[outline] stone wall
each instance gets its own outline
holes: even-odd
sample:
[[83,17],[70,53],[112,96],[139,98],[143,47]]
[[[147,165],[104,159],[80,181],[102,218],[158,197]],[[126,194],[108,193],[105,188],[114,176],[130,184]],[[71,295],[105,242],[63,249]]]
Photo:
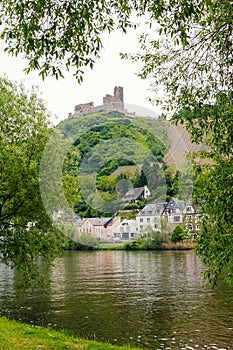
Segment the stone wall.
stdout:
[[90,103],[80,104],[75,106],[74,112],[77,113],[82,112],[84,110],[94,107],[94,103],[92,102],[88,102]]
[[98,112],[102,110],[113,111],[123,112],[123,113],[127,112],[124,108],[123,87],[119,87],[115,86],[114,91],[114,95],[106,94],[106,95],[103,99],[103,105],[95,107],[93,102],[92,102],[81,104],[76,105],[74,109],[74,114],[70,113],[69,112],[68,118],[71,118],[80,116],[91,113]]

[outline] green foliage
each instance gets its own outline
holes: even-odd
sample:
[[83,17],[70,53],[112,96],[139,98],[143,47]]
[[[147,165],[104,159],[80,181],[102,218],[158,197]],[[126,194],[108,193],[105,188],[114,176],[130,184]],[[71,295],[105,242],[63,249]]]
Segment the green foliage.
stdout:
[[120,166],[131,165],[135,164],[133,162],[125,159],[110,159],[99,171],[97,175],[99,179],[99,177],[101,177],[110,175]]
[[[141,75],[145,77],[151,73],[160,84],[162,75],[162,81],[170,95],[172,102],[172,96],[178,89],[182,96],[182,90],[186,89],[185,80],[192,78],[193,82],[187,91],[192,98],[193,86],[211,86],[213,70],[220,77],[219,81],[222,86],[231,80],[228,68],[231,64],[232,40],[232,4],[230,0],[226,0],[214,3],[206,0],[201,0],[196,3],[191,2],[169,1],[165,4],[160,1],[130,0],[125,1],[105,0],[84,2],[76,1],[69,2],[63,1],[50,3],[40,0],[34,3],[24,0],[18,3],[12,0],[5,0],[1,2],[0,13],[2,25],[0,35],[5,42],[5,50],[15,56],[22,52],[28,60],[28,66],[26,72],[37,69],[43,78],[48,75],[63,76],[63,69],[69,69],[74,67],[74,73],[78,81],[82,81],[84,72],[83,67],[92,67],[102,48],[101,36],[103,32],[110,32],[119,27],[124,32],[130,27],[136,28],[137,18],[133,22],[132,15],[141,16],[145,14],[151,28],[156,22],[156,29],[159,35],[167,36],[170,40],[149,40],[149,48],[146,50],[144,34],[141,38],[142,48],[147,52],[136,57],[145,64]],[[177,80],[177,70],[180,74]],[[167,64],[168,60],[174,64]]]
[[[93,149],[93,147],[105,140],[114,139],[124,138],[128,138],[136,141],[136,142],[146,146],[161,161],[163,157],[164,149],[164,144],[157,138],[146,129],[144,129],[138,125],[130,123],[128,117],[128,122],[125,126],[125,120],[119,120],[119,123],[112,123],[108,120],[103,124],[95,127],[81,136],[75,141],[74,145],[80,150],[82,157]],[[126,165],[128,164],[123,158],[121,163],[117,164],[112,168],[112,172],[120,165]],[[126,154],[131,152],[131,150],[125,150]],[[103,175],[111,175],[109,173]]]
[[132,210],[134,211],[142,209],[146,205],[147,201],[148,200],[144,198],[140,198],[136,203],[132,202],[130,202],[126,205],[125,205],[124,209],[127,210]]
[[106,176],[100,176],[97,182],[97,189],[101,191],[110,193],[110,194],[114,193],[115,190],[116,178],[114,178]]
[[[196,3],[190,2],[181,2],[176,0],[174,1],[168,1],[160,13],[153,13],[153,5],[151,8],[151,26],[147,33],[141,35],[140,39],[142,54],[137,54],[130,57],[134,60],[140,61],[143,65],[140,75],[144,79],[152,78],[152,85],[156,97],[154,101],[165,106],[170,110],[179,110],[183,107],[191,106],[200,103],[204,104],[211,103],[216,97],[219,92],[230,94],[232,83],[232,53],[233,49],[232,44],[232,1],[226,0],[219,2],[213,2],[206,0],[201,0]],[[161,90],[165,93],[161,94]]]
[[164,176],[166,184],[166,201],[169,201],[171,197],[177,197],[179,193],[179,199],[181,199],[180,196],[180,188],[184,187],[184,192],[186,188],[186,183],[184,183],[184,172],[181,173],[179,170],[173,171],[175,170],[170,167],[168,167],[165,163],[164,167],[163,172],[164,170]]
[[75,67],[75,76],[80,83],[83,76],[83,67],[88,65],[91,69],[102,47],[101,33],[105,31],[110,32],[115,28],[119,28],[125,31],[130,26],[129,15],[132,10],[132,4],[122,3],[117,1],[107,0],[82,2],[78,1],[66,2],[68,1],[48,2],[41,0],[34,2],[25,0],[18,3],[11,0],[3,0],[0,6],[0,13],[2,25],[0,34],[6,43],[5,50],[15,56],[23,52],[29,63],[26,72],[37,69],[42,77],[53,75],[56,77],[63,76],[63,72],[64,66],[68,71],[71,67]]
[[68,241],[66,246],[65,249],[70,250],[91,250],[95,249],[99,247],[99,243],[98,242],[94,237],[83,233],[84,234],[79,235],[79,237],[76,237],[75,241],[71,239],[69,240]]
[[175,243],[182,241],[187,237],[187,234],[183,228],[179,225],[174,228],[171,238],[171,241]]
[[[69,183],[74,182],[73,188],[76,190],[76,202],[73,201],[74,196],[69,199],[69,203],[74,203],[75,210],[81,217],[106,216],[108,211],[106,205],[119,200],[127,191],[131,183],[136,188],[140,183],[147,184],[146,177],[153,179],[157,170],[157,186],[160,186],[159,179],[163,176],[158,173],[162,171],[162,166],[157,166],[162,163],[161,158],[164,154],[166,141],[166,126],[163,121],[151,120],[143,118],[127,118],[123,115],[101,112],[100,113],[87,115],[84,117],[75,118],[67,120],[60,125],[64,135],[76,137],[75,132],[81,125],[83,129],[83,134],[77,137],[72,149],[72,157],[68,154],[63,171],[63,178],[67,180],[63,187],[69,189]],[[144,162],[145,174],[139,171],[140,167],[135,171],[127,171],[117,176],[112,176],[113,172],[121,166],[137,164],[141,166]],[[146,163],[147,152],[154,155],[153,164],[149,159]],[[145,203],[144,201],[130,208],[142,208]],[[78,183],[76,188],[74,175],[75,171],[78,178]],[[99,195],[105,203],[101,203]],[[158,162],[154,163],[157,158]],[[71,175],[69,179],[67,175]]]
[[0,129],[0,175],[1,179],[0,186],[0,242],[1,260],[15,268],[23,272],[26,281],[30,282],[31,278],[36,277],[38,270],[39,257],[43,257],[45,262],[50,263],[54,258],[60,254],[64,243],[64,239],[61,234],[56,231],[52,225],[46,213],[41,199],[39,185],[39,166],[41,157],[45,144],[48,139],[50,133],[48,121],[44,104],[37,96],[36,90],[32,90],[30,94],[27,94],[22,86],[18,86],[11,82],[5,78],[0,78],[0,104],[1,108]]
[[123,222],[124,219],[131,220],[131,219],[134,220],[136,219],[136,215],[138,212],[138,210],[136,209],[132,210],[128,210],[120,211],[118,212],[118,216],[120,216]]
[[184,119],[195,143],[201,142],[206,146],[205,150],[198,153],[199,158],[203,161],[200,166],[200,161],[196,163],[194,167],[196,180],[195,181],[195,201],[201,205],[202,210],[206,215],[202,223],[202,230],[198,237],[198,254],[206,266],[206,271],[205,275],[211,284],[216,285],[218,276],[226,266],[229,284],[233,285],[233,252],[232,237],[233,217],[231,209],[233,184],[232,178],[233,166],[232,150],[233,140],[233,121],[232,116],[233,110],[231,96],[220,94],[214,104],[210,105],[197,106],[192,109],[187,109],[182,112],[178,118]]
[[152,250],[161,249],[164,243],[167,242],[167,235],[159,232],[149,232],[151,233],[144,234],[143,237],[140,237],[133,241],[125,244],[125,249],[128,250]]

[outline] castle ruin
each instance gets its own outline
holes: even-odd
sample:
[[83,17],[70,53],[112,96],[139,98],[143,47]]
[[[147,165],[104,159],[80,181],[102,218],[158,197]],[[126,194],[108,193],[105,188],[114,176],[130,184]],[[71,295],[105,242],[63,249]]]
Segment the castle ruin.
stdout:
[[106,95],[103,99],[103,104],[95,107],[93,102],[92,102],[81,104],[76,105],[74,109],[74,114],[70,113],[68,117],[72,118],[80,116],[91,113],[98,112],[103,110],[112,111],[117,111],[123,113],[127,112],[124,108],[124,106],[123,87],[119,87],[115,86],[114,91],[114,95],[106,94]]

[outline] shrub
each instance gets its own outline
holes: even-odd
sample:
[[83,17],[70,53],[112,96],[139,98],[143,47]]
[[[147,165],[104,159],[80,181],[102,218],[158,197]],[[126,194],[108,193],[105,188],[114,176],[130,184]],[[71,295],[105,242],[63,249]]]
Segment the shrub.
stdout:
[[172,238],[171,236],[171,241],[175,243],[182,241],[186,238],[187,235],[184,229],[179,225],[175,227],[173,231]]

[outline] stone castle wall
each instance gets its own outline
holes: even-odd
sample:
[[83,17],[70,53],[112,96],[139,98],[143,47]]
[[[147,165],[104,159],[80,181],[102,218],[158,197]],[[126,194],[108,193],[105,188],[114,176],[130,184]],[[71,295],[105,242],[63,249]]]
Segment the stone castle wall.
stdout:
[[115,86],[114,91],[114,95],[107,94],[103,99],[103,103],[101,106],[97,106],[95,107],[93,102],[92,102],[81,104],[76,105],[74,109],[74,114],[70,113],[69,112],[68,118],[72,118],[85,115],[86,114],[97,112],[104,110],[111,111],[116,111],[124,113],[127,112],[124,108],[124,106],[123,87],[119,87]]
[[74,110],[76,114],[77,113],[82,112],[82,111],[87,109],[92,108],[94,107],[94,103],[92,102],[90,102],[88,103],[76,105]]

